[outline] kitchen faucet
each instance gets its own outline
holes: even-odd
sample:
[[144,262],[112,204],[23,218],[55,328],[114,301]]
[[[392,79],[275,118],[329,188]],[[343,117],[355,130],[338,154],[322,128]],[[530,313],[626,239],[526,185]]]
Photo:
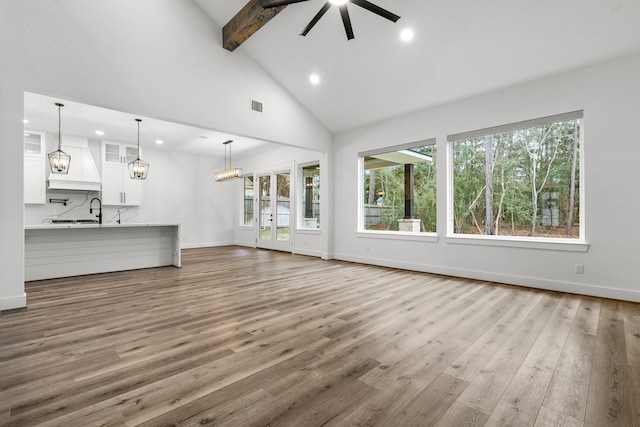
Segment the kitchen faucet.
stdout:
[[97,200],[98,202],[98,213],[96,216],[98,219],[98,223],[101,224],[102,224],[102,208],[101,201],[98,197],[91,199],[90,204],[90,208],[89,210],[90,214],[93,213],[93,207],[92,207],[94,200]]

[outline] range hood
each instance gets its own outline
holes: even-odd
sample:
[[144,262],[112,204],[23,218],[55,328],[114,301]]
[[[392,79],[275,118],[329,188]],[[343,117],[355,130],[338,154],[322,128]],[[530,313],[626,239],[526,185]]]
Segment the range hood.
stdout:
[[62,149],[71,156],[71,159],[68,174],[50,174],[48,180],[48,189],[53,190],[69,190],[92,191],[101,191],[101,180],[98,171],[88,148],[88,139],[67,136],[63,136],[63,140]]

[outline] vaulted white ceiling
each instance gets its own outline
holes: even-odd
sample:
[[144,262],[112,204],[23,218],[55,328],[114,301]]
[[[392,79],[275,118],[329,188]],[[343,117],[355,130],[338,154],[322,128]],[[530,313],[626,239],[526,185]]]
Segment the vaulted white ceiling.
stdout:
[[[91,139],[118,142],[136,145],[138,136],[136,118],[141,118],[140,142],[142,149],[151,148],[164,151],[173,151],[222,158],[229,154],[223,143],[230,139],[234,141],[233,152],[235,156],[258,154],[269,149],[270,144],[259,140],[197,127],[190,125],[156,119],[72,101],[60,98],[25,92],[24,105],[25,131],[43,131],[57,134],[59,124],[58,110],[54,103],[63,103],[60,118],[60,126],[63,135],[72,135]],[[103,135],[97,135],[95,131],[102,131]],[[160,140],[162,144],[155,143]]]
[[[395,24],[354,5],[348,6],[356,39],[347,41],[337,7],[331,8],[306,37],[297,36],[326,0],[310,0],[288,6],[237,49],[248,53],[290,93],[331,131],[336,132],[447,102],[557,73],[640,50],[640,0],[474,0],[394,0],[371,0],[376,4],[401,16]],[[193,0],[221,28],[240,10],[247,0]],[[416,37],[409,43],[402,42],[398,36],[404,28],[413,28]],[[310,85],[310,73],[317,73],[321,79],[319,86]]]
[[[221,48],[221,29],[248,0],[177,0],[136,4],[135,15],[124,0],[118,3],[71,1],[53,3],[33,0],[24,6],[30,22],[28,36],[31,65],[42,68],[33,88],[79,99],[141,111],[157,106],[152,115],[200,125],[190,126],[145,118],[141,128],[142,146],[224,157],[223,140],[235,139],[234,153],[239,156],[268,149],[269,143],[232,134],[244,131],[242,126],[225,127],[229,118],[224,111],[249,111],[249,96],[265,103],[265,116],[250,115],[251,126],[273,126],[276,117],[280,126],[299,121],[291,116],[292,107],[301,106],[334,133],[403,114],[613,58],[640,50],[640,0],[444,0],[371,0],[402,17],[395,24],[354,5],[348,6],[356,39],[348,41],[337,8],[331,8],[305,38],[298,35],[326,0],[311,0],[289,5],[232,53]],[[28,93],[25,98],[25,113],[31,129],[57,132],[57,113],[53,101],[63,101],[69,105],[63,110],[63,132],[94,138],[97,127],[107,132],[103,139],[135,143],[134,115]],[[168,86],[151,71],[164,66],[170,53],[175,75],[184,76]],[[118,67],[140,51],[145,52],[151,65]],[[409,44],[401,41],[398,34],[405,28],[414,29],[415,37]],[[177,98],[181,115],[176,116],[162,109]],[[53,72],[72,85],[49,87]],[[274,95],[273,87],[294,97],[290,105]],[[132,81],[144,88],[120,104],[116,102],[133,90]],[[310,73],[317,73],[322,80],[316,87],[309,82]],[[271,136],[270,140],[294,145],[299,138],[281,139]],[[228,74],[244,72],[249,65],[252,70],[234,80]],[[227,117],[221,123],[207,123],[209,117]],[[243,133],[261,139],[264,132],[254,131]],[[164,139],[165,145],[155,146],[154,139]],[[49,51],[63,45],[55,56]],[[139,17],[145,18],[140,29],[137,24]],[[174,77],[171,70],[159,75]],[[248,116],[238,115],[240,122],[246,121]],[[158,96],[156,86],[165,88]],[[263,68],[276,82],[262,73]],[[190,74],[193,81],[183,81]]]

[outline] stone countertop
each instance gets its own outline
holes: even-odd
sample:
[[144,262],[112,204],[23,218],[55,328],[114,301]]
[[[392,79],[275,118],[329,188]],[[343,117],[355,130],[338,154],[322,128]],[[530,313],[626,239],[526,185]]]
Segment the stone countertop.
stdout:
[[93,223],[62,223],[60,224],[47,224],[27,225],[23,226],[25,230],[45,230],[68,229],[85,229],[108,228],[145,227],[173,227],[178,226],[181,224],[173,223],[124,223],[120,224],[114,223],[101,224]]

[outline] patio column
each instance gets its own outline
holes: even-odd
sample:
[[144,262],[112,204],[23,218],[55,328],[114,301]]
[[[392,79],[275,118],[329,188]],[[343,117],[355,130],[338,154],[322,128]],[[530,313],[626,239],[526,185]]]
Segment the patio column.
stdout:
[[404,188],[405,206],[404,219],[414,219],[414,164],[404,164]]

